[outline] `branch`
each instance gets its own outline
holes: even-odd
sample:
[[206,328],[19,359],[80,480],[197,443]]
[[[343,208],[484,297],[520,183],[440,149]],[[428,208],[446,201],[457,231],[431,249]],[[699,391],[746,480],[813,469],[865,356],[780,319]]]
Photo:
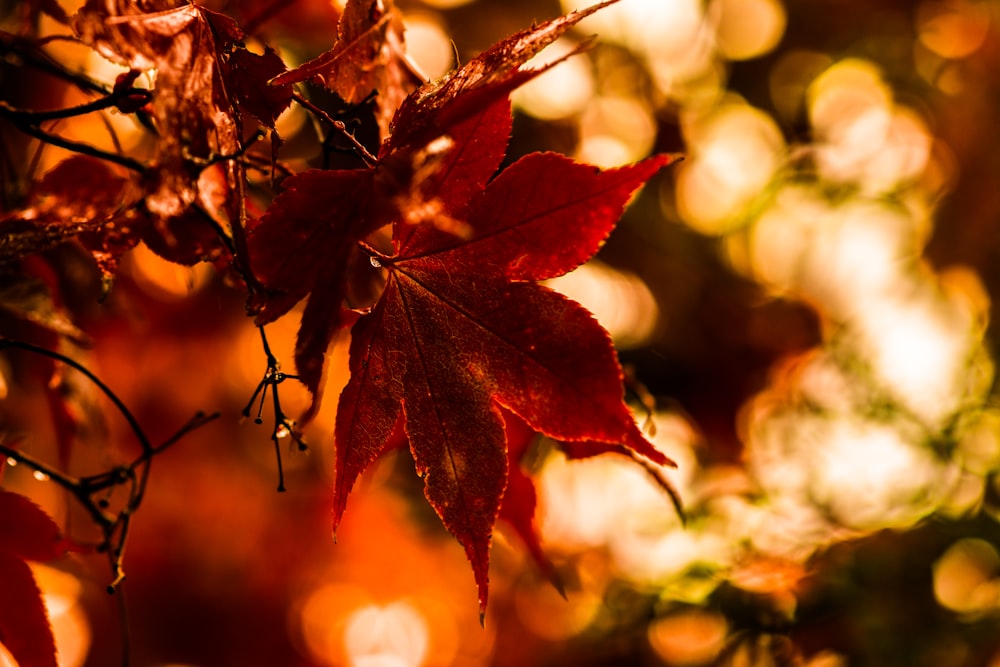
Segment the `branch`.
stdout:
[[318,116],[323,120],[332,125],[342,136],[346,138],[351,145],[353,149],[365,162],[370,167],[374,167],[378,162],[377,158],[368,151],[358,140],[355,136],[348,131],[345,123],[332,117],[325,111],[315,105],[295,91],[292,96],[294,100],[304,107]]
[[[142,451],[130,464],[116,466],[105,472],[77,479],[12,447],[0,443],[0,454],[43,474],[70,493],[88,513],[101,530],[103,539],[97,547],[98,552],[106,553],[112,578],[107,588],[109,595],[118,592],[126,577],[123,565],[124,554],[132,518],[142,503],[149,479],[152,459],[173,445],[190,432],[218,418],[220,413],[206,414],[199,412],[159,445],[153,446],[134,416],[115,393],[94,374],[78,362],[60,353],[22,341],[0,338],[0,349],[21,349],[62,362],[83,374],[100,389],[122,415],[139,441]],[[128,485],[128,502],[115,514],[108,512],[106,497],[97,497],[114,488]],[[121,609],[123,640],[123,664],[129,664],[129,641],[126,609],[122,600]]]
[[139,441],[144,453],[150,452],[154,449],[135,418],[117,395],[95,375],[85,367],[73,359],[57,352],[26,342],[4,338],[0,338],[0,351],[9,348],[26,350],[61,362],[82,373],[102,391],[124,417]]
[[37,111],[18,109],[4,101],[0,100],[0,117],[5,117],[16,123],[26,123],[32,125],[47,121],[75,117],[117,106],[123,99],[137,96],[143,99],[135,102],[140,106],[152,100],[152,92],[146,89],[138,88],[128,88],[120,91],[116,90],[109,94],[91,102],[68,108],[45,111]]
[[146,166],[134,159],[108,152],[90,145],[69,140],[49,133],[34,125],[19,125],[15,123],[14,126],[19,130],[44,142],[72,151],[115,163],[141,174],[146,172]]

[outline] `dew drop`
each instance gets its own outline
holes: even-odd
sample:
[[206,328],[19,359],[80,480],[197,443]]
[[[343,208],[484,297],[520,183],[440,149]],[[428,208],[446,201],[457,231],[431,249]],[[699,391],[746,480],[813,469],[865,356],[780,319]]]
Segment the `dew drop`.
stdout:
[[35,470],[33,473],[34,478],[39,481],[45,481],[49,480],[49,476],[45,473],[39,470]]
[[15,458],[11,457],[7,457],[6,460],[6,464],[11,467],[15,467],[18,463],[18,462]]
[[370,256],[370,261],[371,265],[375,268],[381,268],[381,264],[379,260],[375,257],[374,256]]

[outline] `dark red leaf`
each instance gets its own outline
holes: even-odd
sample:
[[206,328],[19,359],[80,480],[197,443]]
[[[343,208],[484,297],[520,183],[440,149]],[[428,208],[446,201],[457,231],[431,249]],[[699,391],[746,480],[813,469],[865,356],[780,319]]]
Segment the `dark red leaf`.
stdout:
[[[176,7],[168,1],[144,3],[141,11],[135,4],[117,0],[88,0],[75,18],[74,25],[81,38],[111,60],[137,70],[156,69],[156,87],[152,104],[158,131],[157,153],[146,183],[146,208],[155,216],[165,219],[182,215],[200,198],[199,177],[204,166],[222,156],[238,154],[241,146],[242,130],[221,75],[214,35],[203,10],[195,5]],[[243,180],[241,172],[233,174],[233,178]]]
[[[428,225],[412,226],[397,221],[394,253],[378,259],[388,272],[386,288],[372,312],[361,317],[352,329],[351,378],[340,400],[337,422],[338,466],[335,485],[335,523],[339,520],[347,493],[357,477],[380,452],[402,409],[407,437],[428,499],[447,527],[465,547],[479,585],[481,606],[486,604],[490,539],[507,479],[507,447],[499,406],[509,408],[534,430],[559,440],[594,440],[624,446],[663,465],[670,461],[643,438],[623,402],[622,375],[609,336],[581,306],[531,281],[561,275],[591,256],[610,232],[632,193],[669,159],[659,156],[634,166],[603,172],[552,154],[524,157],[491,182],[467,207],[455,198],[449,205],[468,212],[469,238],[462,238]],[[543,169],[554,187],[541,190],[539,175]]]
[[513,90],[562,61],[564,57],[541,68],[522,70],[521,66],[585,17],[619,0],[609,0],[592,7],[571,13],[514,34],[500,41],[439,81],[425,84],[404,100],[392,120],[390,137],[383,146],[382,155],[409,146],[422,145],[449,131],[451,127],[500,99],[506,98]]
[[19,667],[56,667],[57,663],[54,637],[42,599],[41,593],[27,564],[15,554],[0,548],[0,635],[0,642],[9,652]]
[[[309,419],[316,405],[326,350],[337,329],[352,322],[343,311],[343,302],[348,293],[347,275],[352,253],[357,253],[357,243],[377,228],[366,212],[371,196],[374,173],[371,169],[336,171],[310,171],[285,179],[286,189],[272,204],[248,237],[251,269],[266,291],[251,298],[250,309],[255,312],[257,324],[266,324],[285,314],[307,294],[312,293],[305,309],[296,348],[296,368],[301,380],[313,394],[313,406],[304,418]],[[369,266],[373,278],[378,274]]]
[[262,54],[253,53],[246,48],[244,41],[246,36],[234,20],[224,15],[202,9],[202,13],[214,31],[215,37],[216,55],[227,90],[240,111],[249,114],[262,124],[274,130],[276,118],[290,105],[293,90],[291,85],[268,85],[268,81],[286,71],[286,66],[276,52],[266,45]]
[[137,243],[145,221],[136,214],[132,206],[141,195],[140,190],[105,161],[77,154],[59,163],[35,185],[25,208],[0,221],[0,263],[19,259],[75,238],[91,253],[106,278],[110,278],[116,270],[120,257]]
[[423,81],[415,75],[415,69],[405,56],[402,19],[391,0],[348,0],[338,26],[338,39],[332,49],[295,69],[274,78],[270,85],[283,85],[312,80],[324,85],[350,104],[360,103],[373,93],[378,95],[376,116],[383,138],[387,137],[389,122],[401,102],[414,87]]
[[67,549],[67,543],[62,538],[60,529],[50,517],[32,501],[22,495],[6,491],[0,489],[0,551],[5,551],[23,559],[38,561],[46,561],[64,554]]

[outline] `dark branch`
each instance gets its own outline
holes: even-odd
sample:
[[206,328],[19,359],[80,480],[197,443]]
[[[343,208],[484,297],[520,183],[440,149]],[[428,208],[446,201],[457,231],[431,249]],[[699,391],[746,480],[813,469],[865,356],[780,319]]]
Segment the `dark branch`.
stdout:
[[75,152],[87,155],[118,164],[141,174],[147,170],[146,166],[134,159],[108,152],[90,145],[69,140],[47,132],[34,125],[22,125],[14,124],[17,129],[44,142]]
[[365,162],[368,166],[372,167],[376,165],[378,161],[376,157],[369,152],[358,140],[353,134],[349,132],[345,123],[332,117],[325,111],[315,105],[298,93],[296,91],[293,95],[293,99],[302,106],[318,116],[323,120],[328,123],[344,137],[351,145],[353,149]]

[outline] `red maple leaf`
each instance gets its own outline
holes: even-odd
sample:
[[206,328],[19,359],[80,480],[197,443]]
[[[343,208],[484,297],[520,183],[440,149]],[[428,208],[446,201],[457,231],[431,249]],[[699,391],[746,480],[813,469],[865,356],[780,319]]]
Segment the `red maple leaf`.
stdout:
[[514,163],[467,202],[453,202],[452,210],[461,209],[472,233],[466,239],[428,225],[396,224],[391,254],[372,253],[387,273],[385,289],[376,305],[353,325],[350,355],[351,379],[340,397],[336,429],[337,457],[334,508],[335,524],[340,520],[348,493],[358,475],[379,455],[400,417],[428,499],[445,524],[465,547],[479,587],[481,607],[486,604],[489,543],[507,480],[506,441],[499,406],[509,409],[535,430],[558,440],[586,440],[623,445],[663,465],[669,461],[643,438],[623,402],[620,369],[609,336],[583,307],[534,282],[566,273],[593,255],[612,229],[632,193],[669,160],[658,156],[633,166],[603,172],[556,154],[531,154]]
[[[298,373],[315,398],[306,418],[315,412],[325,352],[337,328],[353,323],[350,356],[351,379],[340,396],[336,424],[335,527],[342,517],[348,493],[359,475],[384,451],[400,443],[392,434],[404,433],[431,505],[465,549],[474,569],[482,611],[487,603],[489,545],[510,479],[506,515],[545,569],[533,526],[534,486],[518,471],[509,476],[509,460],[518,460],[527,440],[516,435],[510,453],[501,410],[508,410],[531,429],[559,441],[600,443],[593,452],[624,450],[664,465],[673,463],[644,439],[623,401],[622,372],[609,336],[583,307],[537,283],[573,270],[595,254],[614,226],[633,193],[670,160],[658,155],[635,165],[604,171],[553,153],[528,154],[497,175],[512,127],[508,92],[542,70],[520,70],[520,65],[594,9],[560,18],[502,41],[439,83],[420,88],[399,108],[375,169],[314,171],[292,177],[249,237],[251,268],[266,290],[250,302],[260,324],[274,320],[308,295],[294,354]],[[384,287],[371,309],[350,299],[356,266],[367,259],[383,272]],[[372,238],[377,230],[391,224],[391,248]]]
[[310,80],[317,82],[338,94],[346,103],[357,104],[377,92],[376,117],[383,139],[388,133],[388,127],[394,113],[409,92],[423,81],[416,68],[404,53],[402,16],[390,0],[347,0],[338,27],[338,38],[332,49],[293,70],[280,74],[271,81],[271,85],[285,85]]
[[0,592],[0,642],[10,653],[20,667],[55,667],[57,663],[54,639],[40,591],[26,560],[44,561],[53,559],[65,553],[69,545],[61,536],[58,526],[44,511],[27,498],[18,494],[0,490]]

